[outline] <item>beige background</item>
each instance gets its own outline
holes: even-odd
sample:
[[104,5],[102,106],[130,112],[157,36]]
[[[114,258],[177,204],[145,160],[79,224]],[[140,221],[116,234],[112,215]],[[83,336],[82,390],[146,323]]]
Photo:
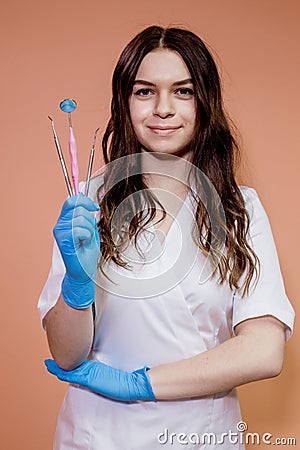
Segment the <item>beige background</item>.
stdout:
[[[110,84],[112,71],[120,52],[129,39],[147,25],[155,24],[185,26],[197,33],[212,47],[221,66],[226,105],[241,132],[245,157],[242,182],[256,188],[270,217],[288,294],[297,312],[299,299],[299,238],[299,41],[300,2],[291,0],[192,0],[184,2],[178,0],[122,1],[81,0],[23,1],[10,0],[1,4],[1,164],[2,203],[1,222],[1,265],[1,394],[0,447],[6,450],[50,450],[58,410],[65,390],[65,385],[46,373],[42,361],[49,353],[36,309],[37,300],[49,268],[52,242],[52,228],[66,195],[66,190],[53,144],[48,114],[53,116],[63,144],[66,150],[66,116],[58,110],[59,100],[70,97],[78,101],[78,110],[72,115],[78,145],[81,173],[85,176],[88,155],[94,130],[99,125],[104,129],[109,114]],[[243,415],[251,432],[270,432],[276,437],[297,437],[300,449],[299,416],[299,327],[297,321],[294,336],[287,346],[285,368],[279,378],[242,387],[240,393]],[[96,165],[100,165],[100,151],[97,147]],[[267,447],[250,445],[249,449]]]

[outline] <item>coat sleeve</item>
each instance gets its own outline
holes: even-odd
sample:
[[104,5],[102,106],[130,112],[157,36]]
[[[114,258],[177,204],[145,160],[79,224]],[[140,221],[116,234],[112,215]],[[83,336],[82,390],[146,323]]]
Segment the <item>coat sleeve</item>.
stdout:
[[38,303],[38,309],[41,319],[43,320],[49,310],[54,307],[59,297],[61,290],[61,283],[64,277],[65,273],[65,266],[58,247],[55,241],[54,242],[52,256],[52,262],[48,277],[40,295]]
[[258,257],[260,261],[260,274],[257,284],[252,280],[249,293],[246,297],[242,298],[238,290],[234,293],[233,313],[233,318],[232,325],[234,334],[234,329],[237,324],[247,319],[252,318],[269,315],[273,316],[286,325],[286,340],[289,339],[292,333],[295,313],[291,304],[286,294],[275,243],[268,217],[260,200],[257,193],[253,188],[241,187],[242,194],[243,194],[250,217],[250,223],[248,241]]
[[[54,240],[52,255],[52,259],[51,266],[48,276],[47,280],[43,288],[38,301],[38,309],[41,319],[43,320],[49,310],[54,307],[60,295],[61,289],[61,284],[64,277],[66,271],[65,267],[59,248]],[[80,192],[84,192],[85,183],[80,181],[79,188]]]

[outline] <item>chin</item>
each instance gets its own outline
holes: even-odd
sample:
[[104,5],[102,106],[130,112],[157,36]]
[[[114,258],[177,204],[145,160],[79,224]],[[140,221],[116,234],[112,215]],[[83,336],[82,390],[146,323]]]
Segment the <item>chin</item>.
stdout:
[[151,147],[147,148],[143,146],[141,150],[143,153],[143,151],[163,156],[164,154],[167,158],[167,156],[171,156],[171,155],[179,157],[183,157],[187,159],[190,155],[191,153],[189,149],[185,148],[164,149],[164,148]]

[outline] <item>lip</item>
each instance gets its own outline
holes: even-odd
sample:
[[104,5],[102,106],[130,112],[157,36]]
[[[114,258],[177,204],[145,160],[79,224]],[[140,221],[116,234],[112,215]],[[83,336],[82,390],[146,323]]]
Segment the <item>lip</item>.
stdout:
[[148,127],[151,131],[152,132],[158,135],[168,135],[172,134],[182,127],[179,126],[148,126]]

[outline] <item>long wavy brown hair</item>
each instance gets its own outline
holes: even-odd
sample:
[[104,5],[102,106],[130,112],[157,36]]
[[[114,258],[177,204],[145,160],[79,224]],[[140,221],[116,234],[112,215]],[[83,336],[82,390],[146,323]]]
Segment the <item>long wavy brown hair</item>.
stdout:
[[[153,50],[163,48],[175,51],[181,55],[192,78],[196,105],[196,123],[194,137],[190,145],[191,154],[190,163],[195,170],[191,170],[190,176],[196,188],[192,193],[197,203],[195,218],[197,226],[197,244],[211,262],[213,276],[218,276],[218,282],[222,284],[227,281],[232,290],[239,289],[243,297],[248,294],[253,276],[258,281],[259,271],[259,260],[247,241],[250,220],[243,197],[236,181],[236,170],[240,157],[240,150],[233,132],[232,122],[226,117],[222,100],[220,79],[215,62],[207,47],[199,37],[190,31],[183,29],[170,27],[150,26],[134,37],[121,54],[113,74],[112,87],[111,115],[102,142],[102,147],[105,164],[104,184],[98,188],[97,196],[101,211],[98,227],[101,238],[101,255],[99,262],[101,271],[105,262],[111,260],[120,266],[128,268],[128,264],[122,256],[122,250],[132,238],[137,246],[137,237],[144,229],[147,224],[155,218],[157,202],[163,210],[163,219],[166,214],[164,208],[148,188],[145,178],[140,169],[140,159],[133,156],[142,152],[130,119],[129,101],[138,69],[144,57]],[[114,215],[118,207],[118,220],[114,220]]]

